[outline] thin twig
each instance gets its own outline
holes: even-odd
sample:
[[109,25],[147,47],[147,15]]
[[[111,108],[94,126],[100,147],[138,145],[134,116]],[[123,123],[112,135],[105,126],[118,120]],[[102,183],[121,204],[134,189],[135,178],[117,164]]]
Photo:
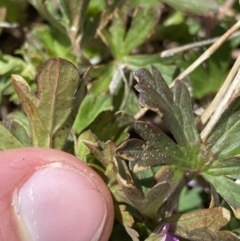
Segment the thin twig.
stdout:
[[213,54],[233,33],[237,31],[237,30],[240,26],[240,20],[239,20],[223,35],[212,45],[194,62],[184,71],[175,79],[171,85],[172,87],[174,83],[174,82],[178,80],[182,80],[183,79],[197,67]]
[[236,75],[240,67],[240,55],[239,55],[234,64],[228,75],[220,89],[211,103],[205,111],[201,117],[201,121],[202,125],[205,125],[210,118],[212,114],[213,114],[229,88],[229,85],[230,87],[232,81]]
[[1,23],[0,21],[0,28],[15,28],[19,27],[19,24],[17,23],[11,23],[2,21]]
[[[170,57],[178,53],[179,53],[195,48],[203,47],[208,45],[212,44],[217,41],[220,37],[217,37],[210,39],[196,42],[188,44],[171,49],[166,50],[161,52],[160,55],[160,57],[165,58]],[[232,35],[229,39],[235,38],[240,36],[240,31],[238,31],[233,34]]]
[[220,118],[225,110],[226,110],[235,98],[239,95],[240,91],[240,70],[238,70],[238,72],[233,81],[222,100],[219,104],[216,110],[206,126],[203,130],[200,135],[203,142],[207,139],[208,136],[211,132],[213,128]]

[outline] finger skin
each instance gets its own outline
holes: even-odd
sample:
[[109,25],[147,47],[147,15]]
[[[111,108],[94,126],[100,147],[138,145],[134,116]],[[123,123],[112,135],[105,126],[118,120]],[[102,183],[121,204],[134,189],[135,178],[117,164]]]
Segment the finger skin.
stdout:
[[107,212],[106,224],[105,224],[99,241],[108,241],[113,225],[113,205],[111,196],[108,189],[103,181],[91,168],[68,153],[56,150],[44,148],[36,148],[30,147],[28,148],[23,148],[4,151],[0,152],[0,224],[0,241],[22,241],[19,236],[19,229],[14,212],[14,207],[13,199],[14,194],[39,168],[56,162],[61,163],[77,170],[84,174],[93,184],[97,190],[101,193],[106,202]]

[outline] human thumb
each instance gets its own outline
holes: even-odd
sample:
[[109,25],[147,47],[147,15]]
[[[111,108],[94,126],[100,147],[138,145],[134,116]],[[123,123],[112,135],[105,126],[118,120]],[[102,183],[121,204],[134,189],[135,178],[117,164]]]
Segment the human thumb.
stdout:
[[71,155],[64,152],[45,148],[23,148],[0,152],[0,221],[1,225],[0,238],[1,241],[94,241],[108,241],[111,232],[113,223],[113,205],[111,196],[108,189],[102,179],[89,167]]

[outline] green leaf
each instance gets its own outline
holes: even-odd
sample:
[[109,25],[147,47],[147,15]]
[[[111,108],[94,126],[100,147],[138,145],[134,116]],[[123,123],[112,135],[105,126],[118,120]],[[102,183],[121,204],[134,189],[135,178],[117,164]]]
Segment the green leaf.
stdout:
[[126,27],[127,21],[125,13],[124,13],[117,9],[114,13],[111,26],[107,29],[101,29],[99,33],[102,39],[110,49],[115,58],[119,60],[123,57],[127,55],[135,48],[143,43],[151,33],[156,25],[159,14],[159,12],[154,9],[150,8],[136,8],[133,14],[133,17],[129,28],[126,32]]
[[84,100],[80,108],[74,123],[73,129],[78,133],[80,133],[81,132],[91,124],[101,112],[112,109],[111,96],[107,94],[103,94],[97,96],[91,93],[89,93]]
[[[124,95],[122,99],[121,100],[121,105],[119,107],[120,110],[125,112],[132,116],[133,116],[139,112],[140,110],[140,105],[138,104],[138,100],[137,96],[133,90],[131,89],[129,89],[129,91],[127,94],[124,88],[122,95],[123,94]],[[114,109],[119,109],[115,107],[117,106],[113,106],[116,108]],[[119,96],[116,96],[116,100],[118,97]],[[127,87],[129,88],[131,87]],[[125,84],[126,86],[126,83]]]
[[160,170],[156,173],[155,178],[156,179],[158,183],[166,181],[170,186],[167,196],[165,205],[162,206],[159,212],[159,218],[161,218],[165,216],[166,212],[172,213],[175,209],[179,202],[179,198],[183,188],[186,185],[185,172],[180,169],[175,167],[176,166],[165,166],[160,168]]
[[240,111],[239,112],[240,101],[239,103],[240,98],[237,98],[224,113],[218,122],[213,129],[212,132],[207,141],[207,145],[209,149],[211,149],[212,153],[219,158],[224,158],[229,157],[240,154],[240,142],[239,138],[240,126],[240,121],[239,117]]
[[182,191],[180,196],[179,201],[178,211],[182,213],[183,212],[189,211],[193,209],[197,209],[202,203],[202,199],[200,195],[201,187],[195,187],[189,190],[187,187],[184,187]]
[[52,3],[52,2],[48,0],[49,1],[39,0],[28,0],[37,10],[42,16],[44,18],[48,21],[55,27],[64,32],[64,27],[63,23],[60,22],[58,18],[56,18],[57,14],[55,15],[51,13],[50,9],[53,8]]
[[22,59],[15,57],[14,57],[10,55],[5,55],[0,52],[0,62],[1,66],[0,71],[0,75],[5,75],[11,73],[18,73],[24,69],[26,64],[25,63]]
[[80,45],[80,41],[82,37],[83,28],[83,24],[85,17],[86,11],[89,4],[90,0],[58,0],[59,6],[62,11],[62,13],[67,23],[66,30],[70,39],[71,39],[72,44],[74,45],[76,49],[79,49]]
[[91,131],[87,130],[87,131],[82,132],[79,136],[77,140],[77,143],[75,143],[75,156],[79,158],[81,160],[85,162],[87,162],[87,155],[91,153],[89,149],[84,143],[86,141],[93,143],[97,142],[97,138]]
[[27,1],[22,2],[18,2],[5,0],[1,0],[1,6],[2,10],[1,12],[0,21],[4,21],[4,20],[10,23],[17,23],[21,26],[25,25],[28,20],[27,21],[28,5]]
[[83,24],[83,23],[81,20],[83,19],[86,12],[87,7],[90,1],[91,0],[69,0],[71,1],[65,0],[57,0],[58,3],[60,8],[61,8],[62,12],[69,21],[69,29],[73,28],[72,29],[72,31],[76,33],[74,34],[79,34],[79,31],[82,30]]
[[133,224],[134,224],[134,220],[130,213],[126,210],[126,206],[124,205],[119,205],[119,214],[117,211],[116,218],[124,227],[126,231],[129,235],[133,241],[139,241],[139,235],[137,231],[132,228]]
[[174,75],[177,69],[177,66],[172,64],[171,65],[166,63],[160,58],[159,54],[155,54],[151,55],[139,55],[125,56],[122,60],[127,66],[130,69],[134,71],[135,71],[140,68],[146,68],[150,70],[151,69],[151,65],[153,65],[160,71],[162,75],[164,80],[169,84],[171,83],[174,78]]
[[140,93],[139,102],[141,105],[150,109],[158,114],[174,136],[179,146],[189,146],[187,145],[195,146],[199,146],[199,136],[195,124],[193,116],[190,95],[186,86],[182,82],[178,81],[174,86],[173,93],[172,93],[158,70],[154,67],[152,67],[152,75],[147,69],[141,69],[136,72],[135,75],[138,81],[136,88]]
[[[25,44],[24,48],[21,50],[23,55],[28,56],[32,60],[34,65],[38,65],[46,61],[50,58],[60,57],[72,62],[76,64],[78,61],[73,53],[71,43],[68,36],[67,36],[57,29],[49,25],[43,25],[45,26],[35,27],[33,30],[31,38],[29,38]],[[37,44],[38,48],[35,48]]]
[[173,215],[165,220],[171,225],[169,231],[181,237],[194,241],[215,241],[222,240],[226,241],[228,240],[235,241],[240,240],[238,237],[229,231],[220,231],[220,229],[226,225],[230,220],[230,212],[223,208],[219,207],[217,208],[197,210],[188,213]]
[[12,82],[15,90],[18,95],[20,100],[21,100],[24,110],[28,117],[30,125],[32,142],[33,146],[48,146],[47,142],[47,132],[41,121],[40,116],[38,110],[39,100],[31,90],[28,84],[27,83],[21,76],[17,75],[13,75],[12,78]]
[[135,131],[146,141],[140,140],[129,140],[125,142],[116,150],[118,155],[122,158],[132,162],[133,170],[135,172],[151,167],[166,165],[174,165],[179,167],[198,171],[204,167],[203,162],[204,158],[200,149],[199,135],[196,128],[193,116],[190,96],[187,87],[181,82],[176,82],[172,93],[158,70],[154,67],[152,67],[152,75],[147,69],[141,69],[136,72],[136,77],[138,81],[136,88],[140,93],[139,102],[142,106],[146,107],[158,113],[158,114],[174,136],[177,142],[177,143],[165,135],[162,131],[155,127],[146,123],[138,122],[135,125]]
[[200,0],[193,0],[189,1],[183,0],[147,0],[149,1],[141,0],[132,0],[130,4],[135,5],[135,6],[142,5],[146,7],[159,7],[160,2],[165,3],[178,10],[183,12],[199,14],[212,13],[216,13],[218,10],[218,4],[216,0],[211,0],[206,3]]
[[[94,121],[88,128],[97,136],[99,140],[106,142],[106,141],[110,140],[116,143],[116,144],[121,142],[125,139],[127,138],[127,130],[132,126],[134,122],[134,118],[126,113],[124,112],[118,112],[114,113],[111,111],[105,111],[101,113],[100,113]],[[107,127],[108,128],[104,128],[102,127]]]
[[105,174],[104,178],[103,176],[101,177],[105,180],[107,176],[106,184],[107,182],[115,201],[116,200],[119,203],[129,203],[129,201],[126,196],[123,192],[122,188],[120,186],[117,181],[117,176],[116,163],[114,155],[116,148],[116,146],[114,142],[108,141],[104,144],[98,141],[99,142],[93,142],[85,140],[82,140],[84,144],[88,147],[91,152],[101,163],[105,168]]
[[206,172],[208,174],[214,176],[227,176],[231,178],[238,179],[240,179],[240,156],[232,156],[234,157],[225,158],[227,159],[216,160],[212,163],[210,167]]
[[80,46],[81,38],[82,40],[83,24],[84,20],[88,4],[89,4],[90,0],[69,0],[71,1],[63,0],[57,0],[57,7],[55,2],[50,0],[45,1],[41,0],[28,0],[38,11],[38,12],[56,28],[62,32],[67,34],[71,41],[73,47],[77,55],[79,55]]
[[123,15],[117,10],[115,10],[112,19],[112,23],[109,29],[100,29],[99,32],[100,36],[103,41],[110,49],[115,58],[120,58],[122,49],[124,49],[123,46],[124,39],[125,33],[125,20]]
[[159,11],[153,8],[136,8],[133,14],[133,18],[131,22],[130,28],[127,32],[124,38],[124,46],[122,50],[122,51],[126,52],[123,54],[122,52],[122,56],[125,55],[125,56],[129,53],[135,48],[142,44],[153,31],[157,23],[159,16]]
[[11,97],[7,99],[14,102],[19,105],[19,100],[11,84],[11,75],[14,74],[19,74],[23,76],[28,79],[34,77],[35,75],[35,71],[25,62],[21,59],[17,57],[14,57],[10,55],[2,54],[0,50],[0,67],[1,65],[0,72],[0,104],[5,94],[6,95]]
[[115,71],[116,71],[116,65],[112,62],[109,63],[105,65],[103,65],[97,66],[90,71],[89,74],[92,78],[95,78],[95,80],[92,84],[91,89],[91,93],[95,94],[96,96],[100,95],[109,91],[109,86],[110,84]]
[[24,125],[23,123],[16,119],[12,121],[11,126],[11,132],[23,145],[24,146],[28,147],[32,145],[31,140],[30,134],[29,134],[27,129]]
[[[144,195],[155,185],[156,181],[154,175],[155,175],[154,170],[154,168],[148,168],[148,169],[140,171],[141,172],[133,172],[132,175],[136,185],[144,194]],[[134,167],[135,166],[131,165],[133,163],[131,161],[129,164],[129,168],[131,171]],[[159,166],[158,168],[155,169],[159,169]]]
[[158,0],[147,0],[149,1],[141,0],[132,0],[129,2],[129,6],[130,5],[134,7],[141,6],[146,7],[150,7],[154,8],[155,7],[159,7],[161,4],[162,3]]
[[[205,66],[201,65],[189,74],[189,78],[191,82],[193,89],[193,93],[196,98],[201,99],[205,96],[209,94],[216,93],[219,89],[224,81],[228,73],[229,69],[229,61],[231,50],[229,44],[225,44],[221,47],[221,51],[218,51],[212,55],[210,59],[206,60],[204,65]],[[178,60],[178,65],[184,69],[185,69],[198,58],[202,51],[189,52],[187,60],[182,58]]]
[[143,215],[152,220],[156,221],[158,217],[158,211],[165,200],[166,197],[169,189],[169,184],[166,182],[160,182],[158,183],[154,186],[144,195],[142,191],[141,191],[136,187],[132,178],[128,170],[127,171],[127,166],[121,160],[117,160],[117,165],[119,173],[118,178],[119,185],[121,186],[123,191],[130,202],[133,206],[135,208]]
[[23,105],[25,111],[28,117],[31,129],[32,140],[33,146],[49,147],[53,147],[60,150],[63,147],[73,123],[76,114],[79,106],[86,93],[85,83],[80,81],[78,71],[74,65],[67,61],[59,58],[48,60],[44,65],[43,65],[37,77],[38,87],[38,97],[35,96],[26,82],[21,76],[13,75],[12,81],[15,89]]
[[176,205],[184,182],[184,173],[180,170],[173,168],[168,167],[160,169],[161,173],[156,174],[157,183],[147,191],[145,195],[138,187],[139,183],[135,183],[130,171],[124,161],[116,157],[116,164],[118,171],[118,182],[127,198],[133,206],[135,208],[144,216],[154,221],[161,219],[165,216],[166,209],[171,212]]
[[236,183],[228,178],[224,176],[213,176],[206,173],[204,173],[202,174],[205,179],[213,185],[216,190],[226,201],[232,209],[235,215],[239,220],[240,217],[240,201],[239,197],[240,191],[240,186]]
[[201,0],[193,0],[189,1],[183,0],[160,0],[163,2],[167,4],[180,11],[191,13],[199,14],[212,13],[216,13],[218,10],[218,5],[217,1],[213,0],[208,0],[210,1],[205,2]]
[[138,140],[134,139],[128,140],[118,147],[116,151],[119,156],[129,161],[134,161],[134,166],[133,171],[139,171],[146,168],[164,165],[171,165],[176,164],[179,166],[184,165],[186,159],[186,155],[182,151],[169,137],[156,127],[150,124],[143,122],[139,121],[135,123],[135,131],[146,141]]
[[1,152],[3,150],[13,149],[23,147],[22,143],[3,125],[0,121],[0,131],[1,135],[0,142],[0,148]]

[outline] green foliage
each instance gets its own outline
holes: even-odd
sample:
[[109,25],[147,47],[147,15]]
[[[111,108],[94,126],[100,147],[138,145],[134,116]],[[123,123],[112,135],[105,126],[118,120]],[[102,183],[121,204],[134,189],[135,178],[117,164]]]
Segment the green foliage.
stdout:
[[[208,67],[201,65],[194,71],[189,75],[193,89],[193,93],[196,98],[201,99],[209,93],[216,93],[222,84],[225,79],[227,75],[227,71],[229,67],[230,51],[229,45],[225,44],[221,49],[221,51],[217,51],[210,59],[206,61]],[[179,60],[179,65],[185,68],[198,58],[199,54],[194,52],[190,52],[188,61]]]
[[170,231],[174,231],[178,235],[185,238],[196,241],[204,240],[208,241],[217,240],[229,240],[236,241],[240,239],[234,234],[228,231],[220,231],[221,228],[227,224],[230,218],[230,212],[223,208],[219,207],[215,208],[203,210],[198,210],[181,215],[174,215],[166,220],[168,222],[171,224]]
[[218,10],[218,4],[215,0],[211,0],[206,3],[200,0],[187,1],[183,0],[178,1],[170,0],[160,0],[162,1],[179,10],[179,11],[190,12],[198,14],[200,14],[212,12],[217,12]]
[[[227,30],[236,20],[229,17],[220,22],[219,27],[205,26],[212,19],[205,13],[216,13],[218,6],[217,1],[155,0],[111,1],[99,0],[34,0],[24,1],[22,5],[4,0],[2,5],[7,13],[6,17],[0,12],[0,21],[18,22],[25,38],[18,47],[6,52],[3,48],[0,56],[0,114],[4,113],[1,107],[6,107],[8,113],[2,115],[7,118],[0,123],[0,150],[29,146],[49,147],[64,150],[73,154],[97,171],[108,186],[113,196],[115,208],[115,222],[111,240],[159,240],[166,241],[168,232],[179,237],[180,240],[206,241],[224,240],[239,240],[237,227],[240,218],[239,185],[240,174],[239,156],[240,152],[239,129],[239,97],[232,103],[212,130],[205,142],[201,140],[193,108],[197,105],[204,108],[204,101],[219,90],[232,64],[232,53],[239,44],[238,40],[232,40],[224,45],[203,64],[189,74],[188,85],[178,80],[171,89],[169,86],[180,71],[187,68],[204,51],[204,47],[197,50],[186,51],[164,59],[159,56],[161,51],[172,46],[179,46],[206,38],[210,32],[214,36],[218,36]],[[6,31],[0,26],[0,34],[18,36],[18,29],[10,29]],[[40,16],[30,18],[28,8],[30,4],[36,9]],[[186,186],[191,180],[200,182],[190,189]],[[169,225],[169,231],[163,232],[165,225]],[[143,106],[149,111],[143,116],[144,111]],[[26,115],[21,111],[20,102]],[[137,82],[134,90],[135,78]]]
[[128,55],[135,48],[144,42],[148,36],[153,30],[156,24],[159,14],[157,10],[145,8],[144,9],[136,8],[133,14],[134,17],[128,30],[126,32],[126,25],[127,17],[123,12],[115,11],[112,20],[113,22],[111,26],[108,31],[104,29],[100,30],[101,36],[103,40],[110,49],[113,55],[117,60],[121,60],[123,57]]
[[10,95],[11,99],[10,100],[16,103],[19,103],[17,96],[11,84],[11,75],[14,74],[18,74],[22,76],[27,80],[30,81],[32,77],[33,78],[35,74],[35,70],[25,62],[21,59],[17,57],[14,57],[10,55],[3,55],[0,51],[0,67],[1,65],[0,72],[0,102],[3,102],[4,96],[5,95]]
[[179,198],[179,206],[178,208],[179,212],[185,212],[191,210],[196,209],[202,204],[202,200],[200,194],[201,188],[196,186],[196,187],[193,188],[189,190],[187,187],[184,187]]
[[9,131],[4,125],[0,123],[1,139],[0,146],[0,150],[4,150],[9,149],[19,148],[23,146],[19,140],[12,134]]
[[[146,210],[142,214],[150,219],[153,209],[155,214],[162,213],[162,209],[170,211],[164,204],[164,198],[168,203],[169,190],[178,200],[181,188],[184,186],[181,182],[183,175],[187,175],[193,179],[197,173],[203,176],[231,207],[236,217],[239,218],[239,209],[240,205],[238,196],[240,192],[239,186],[232,179],[239,178],[239,157],[232,157],[233,154],[239,154],[238,148],[239,144],[236,135],[239,129],[237,123],[236,116],[239,116],[238,109],[239,102],[237,101],[231,105],[214,129],[206,143],[201,143],[194,121],[189,93],[184,83],[177,81],[171,91],[156,68],[152,67],[152,75],[147,69],[141,69],[135,73],[138,83],[136,89],[140,92],[139,101],[141,105],[154,111],[159,115],[174,137],[176,143],[159,129],[149,124],[142,122],[135,123],[135,130],[144,140],[129,140],[120,145],[116,151],[118,156],[131,162],[130,167],[133,172],[141,171],[147,168],[159,166],[165,166],[165,169],[161,168],[157,174],[158,183],[151,188],[146,195],[152,198],[151,203],[153,204],[158,192],[161,193],[162,201],[158,200],[158,204],[162,203],[162,207],[151,205],[151,210]],[[198,211],[181,215],[179,214],[173,222],[175,216],[165,219],[171,226],[171,230],[177,235],[192,240],[239,240],[234,234],[228,231],[219,232],[218,230],[229,222],[230,216],[224,220],[219,219],[219,226],[211,228],[211,220],[216,210],[211,208],[204,211],[202,223]],[[132,187],[126,184],[126,179],[123,178],[122,182],[123,190],[128,198],[133,197],[132,204],[141,212],[136,201],[137,194],[133,192]],[[161,186],[163,180],[169,185],[164,193],[164,186]],[[170,167],[173,166],[184,174],[175,175],[178,173]],[[160,183],[160,191],[154,191]],[[167,176],[166,171],[173,173]],[[224,219],[227,215],[223,214]]]
[[1,149],[11,149],[21,146],[19,140],[25,146],[29,145],[43,147],[52,147],[58,149],[62,149],[65,143],[81,102],[85,96],[86,92],[85,83],[80,80],[79,72],[74,65],[67,61],[59,58],[56,58],[48,61],[44,64],[39,72],[37,79],[38,87],[37,97],[35,94],[30,88],[26,81],[20,75],[12,75],[12,82],[15,90],[19,97],[29,121],[31,136],[31,142],[27,129],[20,120],[13,120],[11,126],[11,130],[14,136],[1,124],[2,131],[7,138],[2,140]]

